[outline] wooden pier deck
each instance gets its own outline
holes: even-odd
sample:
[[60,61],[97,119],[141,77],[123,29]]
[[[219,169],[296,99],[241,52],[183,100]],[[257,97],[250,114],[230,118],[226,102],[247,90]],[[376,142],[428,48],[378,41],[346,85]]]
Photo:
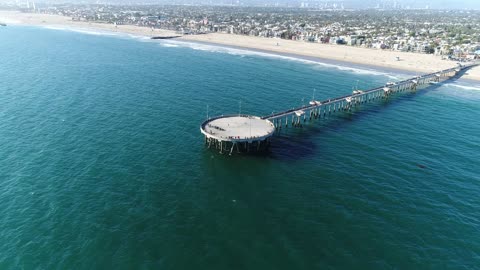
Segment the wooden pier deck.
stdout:
[[434,83],[450,78],[455,75],[464,70],[479,64],[470,64],[447,69],[432,73],[427,74],[401,81],[396,82],[375,88],[363,91],[357,90],[351,94],[321,101],[310,101],[311,104],[275,113],[261,117],[261,118],[274,122],[275,126],[280,126],[283,124],[278,120],[285,117],[285,124],[288,125],[288,117],[292,115],[292,124],[299,123],[301,118],[312,117],[316,117],[340,110],[341,109],[348,109],[352,106],[380,98],[384,98],[396,93],[411,90],[415,90],[420,86],[427,84]]
[[235,147],[239,151],[247,151],[266,149],[270,142],[269,138],[273,135],[275,130],[289,125],[294,126],[299,126],[308,119],[325,117],[327,114],[331,114],[336,112],[349,110],[356,106],[378,99],[383,99],[400,92],[411,91],[416,91],[418,87],[428,84],[433,84],[461,75],[463,71],[479,64],[480,63],[473,63],[466,65],[458,65],[458,67],[443,70],[396,82],[387,83],[386,85],[363,91],[357,89],[351,94],[321,101],[312,100],[307,105],[275,113],[261,117],[246,115],[232,115],[220,116],[209,118],[202,123],[199,130],[205,135],[205,142],[209,148],[212,146],[220,150],[220,153],[229,152],[231,155]]

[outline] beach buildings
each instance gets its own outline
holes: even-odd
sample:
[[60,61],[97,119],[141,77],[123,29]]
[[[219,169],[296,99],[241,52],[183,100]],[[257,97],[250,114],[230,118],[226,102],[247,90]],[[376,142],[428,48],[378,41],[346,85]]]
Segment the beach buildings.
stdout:
[[480,42],[480,11],[458,11],[400,9],[384,10],[352,10],[338,9],[332,10],[312,9],[305,5],[301,8],[205,6],[113,5],[78,5],[58,4],[53,6],[43,6],[29,11],[69,16],[73,20],[90,21],[120,25],[125,24],[173,30],[186,35],[192,34],[221,33],[285,39],[301,42],[321,43],[342,46],[352,46],[376,49],[431,54],[453,58],[476,57]]

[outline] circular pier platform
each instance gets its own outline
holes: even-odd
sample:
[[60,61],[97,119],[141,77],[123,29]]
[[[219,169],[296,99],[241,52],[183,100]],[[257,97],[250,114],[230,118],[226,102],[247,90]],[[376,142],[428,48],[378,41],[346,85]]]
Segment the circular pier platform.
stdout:
[[201,124],[200,129],[205,136],[205,143],[216,148],[220,149],[220,152],[230,150],[230,154],[236,147],[237,151],[264,150],[268,146],[269,142],[268,138],[274,134],[275,128],[274,124],[270,121],[256,116],[246,115],[229,115],[225,116],[220,116],[208,119]]

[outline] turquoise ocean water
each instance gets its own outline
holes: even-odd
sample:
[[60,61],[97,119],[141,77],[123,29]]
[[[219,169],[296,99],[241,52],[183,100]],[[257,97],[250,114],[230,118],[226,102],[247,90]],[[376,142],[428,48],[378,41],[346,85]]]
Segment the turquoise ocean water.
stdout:
[[349,93],[355,84],[364,89],[409,76],[378,71],[343,67],[206,45],[159,41],[114,34],[30,27],[8,26],[0,29],[0,269],[480,269],[480,86],[472,82],[457,80],[366,106],[355,112],[316,121],[302,128],[285,130],[274,136],[269,154],[257,156],[235,155],[230,157],[205,148],[198,126],[205,119],[207,104],[211,115],[237,113],[242,101],[242,113],[262,115],[300,105],[310,99],[314,88],[317,100]]

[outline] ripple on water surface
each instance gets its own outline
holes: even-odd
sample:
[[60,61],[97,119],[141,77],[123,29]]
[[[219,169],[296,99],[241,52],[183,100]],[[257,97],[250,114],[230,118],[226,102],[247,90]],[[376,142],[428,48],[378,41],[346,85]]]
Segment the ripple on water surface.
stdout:
[[369,73],[230,49],[210,49],[196,50],[182,44],[145,42],[123,36],[107,36],[54,29],[9,26],[1,31],[0,70],[0,147],[2,155],[0,162],[0,269],[33,268],[152,268],[267,269],[356,268],[401,269],[476,268],[480,263],[478,146],[480,142],[478,85],[454,81],[366,106],[354,112],[331,117],[297,129],[283,130],[273,138],[270,154],[257,156],[223,156],[205,149],[198,125],[206,118],[207,103],[211,115],[238,113],[240,100],[242,112],[261,115],[300,105],[310,99],[314,88],[317,100],[347,94],[358,79],[361,90],[383,84],[396,74]]

